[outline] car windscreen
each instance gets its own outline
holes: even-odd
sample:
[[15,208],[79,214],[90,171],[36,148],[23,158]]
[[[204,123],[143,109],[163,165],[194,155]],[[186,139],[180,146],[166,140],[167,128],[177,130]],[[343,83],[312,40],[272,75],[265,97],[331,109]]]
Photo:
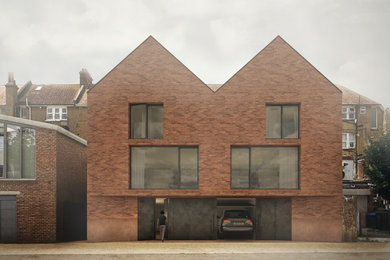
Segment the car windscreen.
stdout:
[[240,211],[242,210],[238,211],[239,210],[235,211],[225,211],[224,217],[227,218],[249,218],[249,214],[248,211]]

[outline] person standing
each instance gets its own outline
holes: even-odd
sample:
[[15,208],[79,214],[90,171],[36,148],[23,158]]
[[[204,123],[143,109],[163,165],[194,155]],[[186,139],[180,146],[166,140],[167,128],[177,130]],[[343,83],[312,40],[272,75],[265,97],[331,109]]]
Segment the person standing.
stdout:
[[166,228],[166,218],[164,214],[164,213],[163,209],[160,213],[160,215],[158,219],[160,234],[162,243],[163,241],[164,243],[164,236]]

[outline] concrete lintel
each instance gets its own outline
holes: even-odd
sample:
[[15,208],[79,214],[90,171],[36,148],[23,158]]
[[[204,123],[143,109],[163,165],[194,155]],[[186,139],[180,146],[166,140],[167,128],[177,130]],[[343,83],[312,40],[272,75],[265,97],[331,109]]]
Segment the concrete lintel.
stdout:
[[0,196],[10,195],[11,196],[20,195],[20,191],[0,191]]
[[343,195],[350,196],[367,196],[371,194],[371,193],[370,189],[343,189]]

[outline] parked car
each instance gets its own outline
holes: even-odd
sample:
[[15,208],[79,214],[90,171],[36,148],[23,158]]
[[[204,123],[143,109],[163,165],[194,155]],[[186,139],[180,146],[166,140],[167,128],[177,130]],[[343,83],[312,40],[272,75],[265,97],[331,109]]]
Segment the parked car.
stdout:
[[223,238],[227,233],[231,233],[236,232],[252,234],[254,229],[254,226],[248,210],[225,210],[223,216],[221,220],[221,228],[220,230]]

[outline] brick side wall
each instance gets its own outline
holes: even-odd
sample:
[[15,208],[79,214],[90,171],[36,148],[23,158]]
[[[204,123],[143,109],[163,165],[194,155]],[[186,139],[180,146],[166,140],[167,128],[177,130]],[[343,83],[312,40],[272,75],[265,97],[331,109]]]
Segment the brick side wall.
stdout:
[[[69,228],[67,234],[77,234],[82,231],[77,229],[84,228],[86,234],[86,151],[86,147],[78,142],[70,138],[59,133],[57,133],[57,140],[56,144],[57,150],[57,216],[57,240],[61,241],[69,237],[64,237],[64,228]],[[81,213],[73,209],[76,212],[70,212],[73,208],[67,208],[68,212],[64,212],[64,203],[71,203],[71,205],[75,205],[82,206],[84,210],[84,215],[77,217],[77,221],[67,219],[68,223],[74,221],[73,225],[64,226],[63,220],[64,222],[63,216],[69,216],[73,214],[78,214]]]
[[342,234],[342,219],[340,216],[342,213],[342,201],[339,196],[334,196],[332,197],[295,197],[292,201],[292,236],[294,241],[318,241],[341,242]]
[[0,180],[0,190],[5,191],[18,191],[21,193],[17,197],[17,242],[56,242],[56,149],[56,132],[51,130],[41,129],[36,129],[36,180]]
[[[329,197],[326,201],[337,204],[324,209],[331,217],[328,223],[334,226],[333,233],[323,240],[341,241],[341,199],[342,195],[341,182],[341,93],[326,79],[280,38],[277,38],[233,77],[220,89],[214,93],[163,48],[150,37],[88,93],[88,123],[89,131],[88,160],[88,198],[91,203],[88,208],[88,219],[99,219],[101,213],[96,210],[94,202],[99,196],[151,197],[312,197],[313,203],[322,204],[321,200],[313,197]],[[129,148],[133,145],[199,145],[199,190],[129,190]],[[230,149],[231,145],[264,145],[277,146],[292,145],[300,147],[300,190],[230,190]],[[164,138],[160,140],[129,140],[129,103],[164,103]],[[271,140],[265,138],[265,114],[266,104],[292,104],[300,104],[300,139],[292,140]],[[88,239],[93,240],[105,239],[105,232],[98,235],[89,227]],[[319,234],[314,228],[307,232],[306,240],[319,238]],[[111,200],[103,200],[99,207],[110,208]],[[111,215],[110,220],[118,220],[121,216]],[[299,235],[293,234],[293,239],[300,239]],[[323,225],[318,223],[314,226],[319,228]],[[297,203],[303,207],[304,203]]]
[[138,220],[137,216],[138,214],[138,203],[137,198],[125,197],[114,197],[90,196],[88,199],[88,241],[126,241],[137,240]]

